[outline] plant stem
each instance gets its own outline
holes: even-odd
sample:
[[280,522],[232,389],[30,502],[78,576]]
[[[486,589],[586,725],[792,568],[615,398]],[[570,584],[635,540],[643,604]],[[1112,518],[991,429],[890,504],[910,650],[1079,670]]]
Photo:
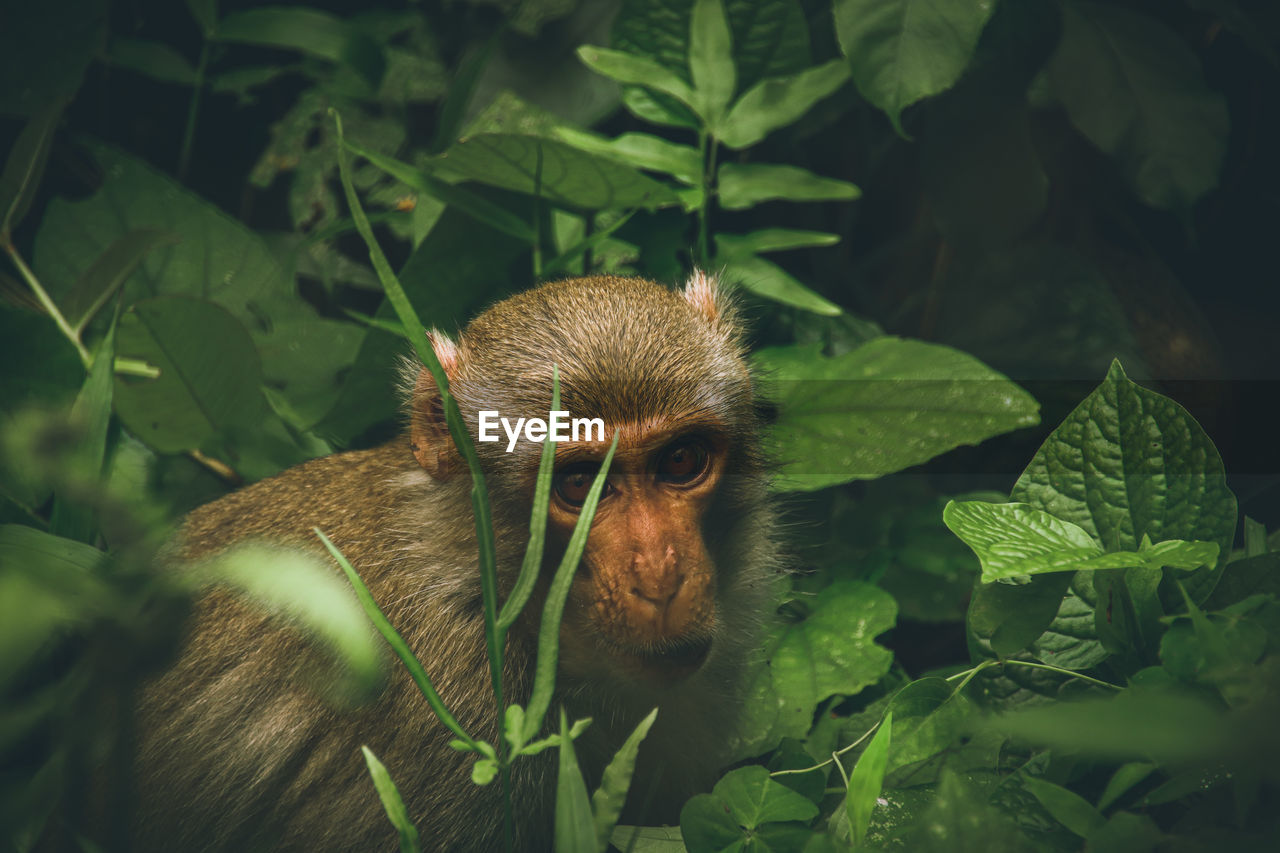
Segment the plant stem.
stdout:
[[534,180],[533,217],[533,225],[534,237],[532,257],[533,271],[533,276],[535,280],[541,279],[543,264],[542,252],[543,234],[542,224],[543,216],[542,193],[543,149],[540,141],[536,146],[536,160]]
[[33,292],[43,308],[52,318],[59,329],[77,350],[83,365],[87,368],[92,365],[92,356],[80,340],[78,336],[31,270],[26,264],[17,250],[11,243],[6,241],[4,247],[14,265]]
[[210,41],[206,38],[203,43],[199,60],[195,72],[195,76],[180,153],[177,173],[177,177],[180,182],[185,182],[189,167],[198,113],[203,90],[205,74],[208,62],[210,50]]
[[695,264],[700,266],[705,265],[708,259],[709,231],[709,208],[711,201],[714,149],[706,128],[699,131],[699,156],[704,165],[702,180],[702,203],[698,211],[698,234],[696,250]]

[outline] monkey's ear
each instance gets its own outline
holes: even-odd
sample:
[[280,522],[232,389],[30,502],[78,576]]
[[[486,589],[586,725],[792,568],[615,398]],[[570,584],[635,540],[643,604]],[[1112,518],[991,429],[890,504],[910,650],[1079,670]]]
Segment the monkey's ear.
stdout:
[[725,291],[718,279],[701,270],[695,269],[686,283],[682,293],[685,299],[712,327],[715,331],[728,340],[736,341],[742,336],[737,310],[731,298]]
[[[418,372],[409,401],[411,447],[415,457],[424,470],[437,480],[446,480],[456,469],[460,458],[449,433],[440,392],[430,372],[423,366]],[[432,329],[428,335],[434,351],[451,382],[457,374],[459,361],[458,347],[448,336]]]

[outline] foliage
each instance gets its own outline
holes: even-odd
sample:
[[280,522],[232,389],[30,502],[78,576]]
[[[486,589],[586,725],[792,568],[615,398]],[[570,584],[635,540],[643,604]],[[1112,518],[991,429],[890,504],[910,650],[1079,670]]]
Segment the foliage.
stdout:
[[[728,734],[745,763],[685,806],[680,828],[614,827],[646,725],[618,752],[593,799],[574,767],[572,726],[547,727],[562,594],[547,601],[533,695],[503,696],[499,648],[530,590],[543,542],[530,541],[521,582],[498,602],[482,477],[474,496],[494,692],[504,737],[489,745],[452,722],[478,783],[501,782],[515,757],[559,746],[558,844],[626,849],[1134,850],[1267,847],[1275,842],[1278,569],[1265,486],[1240,491],[1245,518],[1214,440],[1234,419],[1220,416],[1206,430],[1152,380],[1234,376],[1240,351],[1267,365],[1275,296],[1257,293],[1250,258],[1269,262],[1276,187],[1265,156],[1277,141],[1280,17],[1263,0],[1194,0],[1169,4],[1074,0],[649,0],[260,6],[228,0],[128,6],[103,0],[57,0],[13,9],[0,40],[0,128],[14,132],[0,180],[0,339],[0,837],[28,850],[48,822],[75,830],[96,806],[119,816],[100,842],[120,848],[128,812],[124,712],[139,681],[166,663],[190,597],[206,583],[230,584],[287,615],[334,654],[336,677],[316,686],[337,702],[360,701],[374,684],[375,643],[360,605],[320,563],[243,550],[180,578],[155,566],[172,521],[202,502],[320,454],[377,443],[397,429],[396,364],[411,347],[433,368],[423,329],[457,327],[486,303],[547,277],[583,273],[640,274],[673,284],[699,265],[735,286],[750,317],[777,492],[786,493],[799,566],[750,679],[744,727]],[[388,767],[364,756],[403,850],[420,843]],[[422,664],[380,624],[443,721],[452,720]],[[121,772],[107,804],[86,802],[87,779]],[[1206,305],[1248,299],[1215,333]],[[1033,435],[1042,407],[1056,428]],[[557,573],[561,594],[577,559]]]

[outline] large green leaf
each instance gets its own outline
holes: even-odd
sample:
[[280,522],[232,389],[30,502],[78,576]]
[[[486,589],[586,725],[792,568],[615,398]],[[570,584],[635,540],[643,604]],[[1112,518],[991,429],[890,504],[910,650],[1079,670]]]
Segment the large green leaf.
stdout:
[[731,148],[740,149],[756,143],[771,131],[792,123],[805,114],[815,103],[836,91],[848,77],[847,63],[837,59],[793,75],[764,80],[745,92],[732,107],[721,123],[713,130],[722,143]]
[[513,134],[483,134],[460,141],[431,162],[472,180],[531,195],[538,189],[542,197],[564,206],[589,209],[643,207],[649,209],[679,202],[678,197],[666,186],[613,159],[590,154],[557,140]]
[[139,302],[120,319],[117,353],[124,358],[140,359],[158,368],[161,374],[155,379],[125,376],[116,377],[116,410],[130,431],[161,453],[199,449],[204,442],[234,426],[255,426],[263,411],[261,366],[250,336],[234,316],[216,304],[183,297],[163,297]]
[[[1211,440],[1186,410],[1170,399],[1132,383],[1116,361],[1104,381],[1048,437],[1013,488],[1012,498],[1083,528],[1104,550],[1138,550],[1144,537],[1154,542],[1177,539],[1215,542],[1224,556],[1228,553],[1237,521],[1237,501],[1227,486],[1222,461]],[[1200,601],[1207,596],[1218,577],[1209,569],[1191,574],[1184,581]]]
[[742,757],[754,756],[775,746],[784,737],[803,737],[812,723],[813,712],[818,703],[832,695],[852,695],[880,679],[892,663],[892,653],[873,642],[875,637],[895,624],[896,606],[891,596],[876,587],[857,581],[839,581],[824,589],[812,603],[812,611],[805,620],[780,628],[770,646],[772,651],[754,675],[743,721],[735,737],[734,753]]
[[806,311],[825,316],[839,316],[842,312],[841,308],[804,285],[779,266],[744,249],[727,239],[729,235],[721,235],[716,238],[719,251],[713,264],[723,270],[723,278],[759,296]]
[[1144,541],[1140,549],[1105,552],[1083,528],[1025,504],[1014,503],[998,504],[981,501],[951,502],[944,509],[943,518],[948,527],[972,548],[982,564],[984,582],[1059,571],[1091,571],[1137,567],[1159,569],[1166,566],[1188,570],[1217,565],[1218,544],[1199,541],[1171,540],[1152,545]]
[[835,32],[851,66],[854,83],[869,102],[886,112],[895,128],[902,134],[901,112],[913,103],[952,87],[967,67],[983,29],[995,5],[991,0],[834,0]]
[[287,399],[306,426],[315,421],[337,398],[339,373],[351,362],[365,332],[357,325],[320,318],[298,293],[262,240],[235,220],[138,159],[105,146],[90,147],[105,171],[99,192],[81,201],[52,200],[36,237],[34,266],[41,279],[59,302],[73,289],[83,273],[118,240],[136,229],[159,228],[179,234],[182,243],[153,249],[124,284],[125,306],[149,296],[188,296],[212,301],[231,312],[249,331],[260,354],[264,379]]
[[828,359],[812,347],[769,348],[756,354],[756,363],[765,370],[770,398],[777,402],[780,414],[769,435],[783,461],[774,486],[780,490],[811,490],[853,480],[871,479],[914,465],[961,445],[975,444],[992,436],[1038,422],[1037,404],[1024,390],[972,357],[943,346],[917,341],[887,337],[875,339],[843,355]]
[[1116,159],[1138,194],[1150,206],[1186,213],[1197,199],[1216,185],[1227,146],[1229,119],[1224,97],[1206,86],[1197,56],[1184,40],[1158,20],[1127,9],[1095,3],[1073,2],[1064,5],[1063,36],[1049,67],[1050,81],[1073,124],[1098,147]]

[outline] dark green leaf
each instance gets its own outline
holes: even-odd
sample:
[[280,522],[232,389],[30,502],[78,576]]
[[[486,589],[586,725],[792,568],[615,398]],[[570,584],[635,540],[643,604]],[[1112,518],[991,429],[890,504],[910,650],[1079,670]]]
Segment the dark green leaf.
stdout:
[[[724,278],[757,295],[779,303],[826,316],[837,316],[842,313],[842,309],[805,286],[776,264],[748,252],[716,256],[715,265],[722,268]],[[720,235],[717,239],[717,245],[724,245]]]
[[652,60],[638,55],[588,45],[578,48],[578,55],[587,66],[598,73],[624,84],[641,85],[675,98],[691,108],[696,108],[697,99],[692,88],[683,79]]
[[25,217],[43,175],[53,136],[66,104],[64,99],[53,99],[40,106],[25,125],[8,154],[0,179],[0,243],[8,243],[13,228]]
[[807,799],[770,778],[768,771],[759,765],[751,765],[729,772],[717,783],[711,794],[701,794],[690,799],[682,810],[680,820],[681,831],[690,853],[731,849],[748,849],[744,845],[754,838],[764,851],[777,849],[759,837],[758,830],[770,823],[810,820],[818,814],[818,807]]
[[955,746],[968,725],[974,706],[953,684],[941,678],[927,677],[910,683],[891,698],[888,708],[894,719],[893,745],[888,754],[887,769],[891,771],[923,761]]
[[386,66],[386,59],[381,45],[365,33],[339,18],[321,10],[299,7],[268,7],[229,14],[219,24],[217,34],[219,40],[295,50],[324,59],[345,64],[357,71],[374,91],[379,88]]
[[893,656],[873,639],[894,625],[897,610],[891,596],[874,586],[856,581],[837,581],[822,591],[812,603],[812,610],[805,620],[779,628],[768,658],[753,674],[742,725],[734,734],[733,753],[741,758],[756,755],[774,747],[784,737],[802,738],[809,730],[816,705],[831,695],[853,695],[880,679],[888,670]]
[[63,300],[62,311],[69,323],[78,331],[82,331],[97,313],[133,273],[149,252],[160,246],[176,244],[181,238],[173,232],[159,229],[143,228],[129,231],[110,245],[79,278]]
[[820,100],[834,93],[848,77],[848,65],[840,59],[832,61],[791,76],[765,79],[747,91],[733,105],[726,117],[715,129],[716,136],[726,147],[742,149],[758,142],[771,131],[795,122]]
[[[589,210],[638,207],[649,209],[677,203],[678,199],[668,187],[615,160],[586,153],[557,140],[510,134],[486,134],[462,140],[430,163],[468,178],[493,186],[528,194],[539,190],[541,196],[554,204]],[[540,182],[538,164],[541,158]]]
[[263,374],[252,340],[234,316],[215,304],[186,298],[164,297],[140,302],[121,318],[118,334],[118,356],[145,361],[161,370],[159,378],[116,377],[116,409],[128,429],[159,452],[179,452],[199,448],[206,440],[235,425],[255,425],[263,410],[263,399],[259,390]]
[[802,168],[789,165],[727,162],[720,166],[718,173],[718,193],[721,206],[729,210],[745,209],[766,200],[780,199],[790,201],[838,201],[858,198],[861,193],[858,187],[845,181],[818,176]]
[[865,842],[870,819],[881,793],[890,750],[893,744],[891,739],[893,712],[888,711],[876,734],[861,755],[849,777],[845,808],[850,823],[853,845],[858,846]]
[[1084,799],[1074,792],[1046,780],[1032,777],[1024,777],[1021,784],[1032,793],[1053,817],[1078,836],[1088,839],[1098,832],[1106,822],[1102,814]]
[[69,99],[79,87],[82,76],[101,44],[109,4],[104,0],[46,0],[38,3],[6,3],[3,25],[0,29],[0,79],[11,83],[0,88],[0,114],[8,116],[33,116],[54,102]]
[[196,70],[187,59],[167,44],[149,40],[117,37],[112,39],[108,52],[110,62],[115,66],[139,73],[160,81],[188,86],[194,85],[196,81]]
[[1191,204],[1216,185],[1228,142],[1229,120],[1225,98],[1206,85],[1197,56],[1182,38],[1152,16],[1100,3],[1072,2],[1063,5],[1063,36],[1049,67],[1050,80],[1072,123],[1098,147],[1115,158],[1144,203],[1189,215]]
[[[71,411],[72,426],[82,430],[69,459],[75,481],[72,488],[97,487],[102,480],[106,458],[108,433],[112,410],[112,383],[116,333],[113,325],[94,353],[94,361]],[[50,526],[51,533],[93,545],[97,533],[93,509],[65,494],[57,494]]]
[[793,347],[761,350],[755,357],[768,376],[770,393],[780,409],[772,435],[788,439],[777,446],[783,457],[774,487],[780,490],[811,490],[857,479],[871,479],[922,462],[962,444],[975,444],[996,434],[1037,423],[1037,404],[1029,395],[1006,378],[967,355],[939,345],[882,336],[839,357],[825,358],[812,348]]
[[842,49],[851,64],[853,81],[867,100],[887,113],[895,129],[902,134],[901,113],[905,108],[926,97],[937,94],[953,86],[968,65],[995,4],[969,2],[965,0],[838,0],[834,3],[835,29]]
[[556,135],[565,142],[584,151],[612,158],[636,168],[664,172],[689,185],[695,185],[700,182],[702,165],[696,147],[671,142],[656,136],[640,133],[626,133],[612,140],[568,126],[556,128]]

